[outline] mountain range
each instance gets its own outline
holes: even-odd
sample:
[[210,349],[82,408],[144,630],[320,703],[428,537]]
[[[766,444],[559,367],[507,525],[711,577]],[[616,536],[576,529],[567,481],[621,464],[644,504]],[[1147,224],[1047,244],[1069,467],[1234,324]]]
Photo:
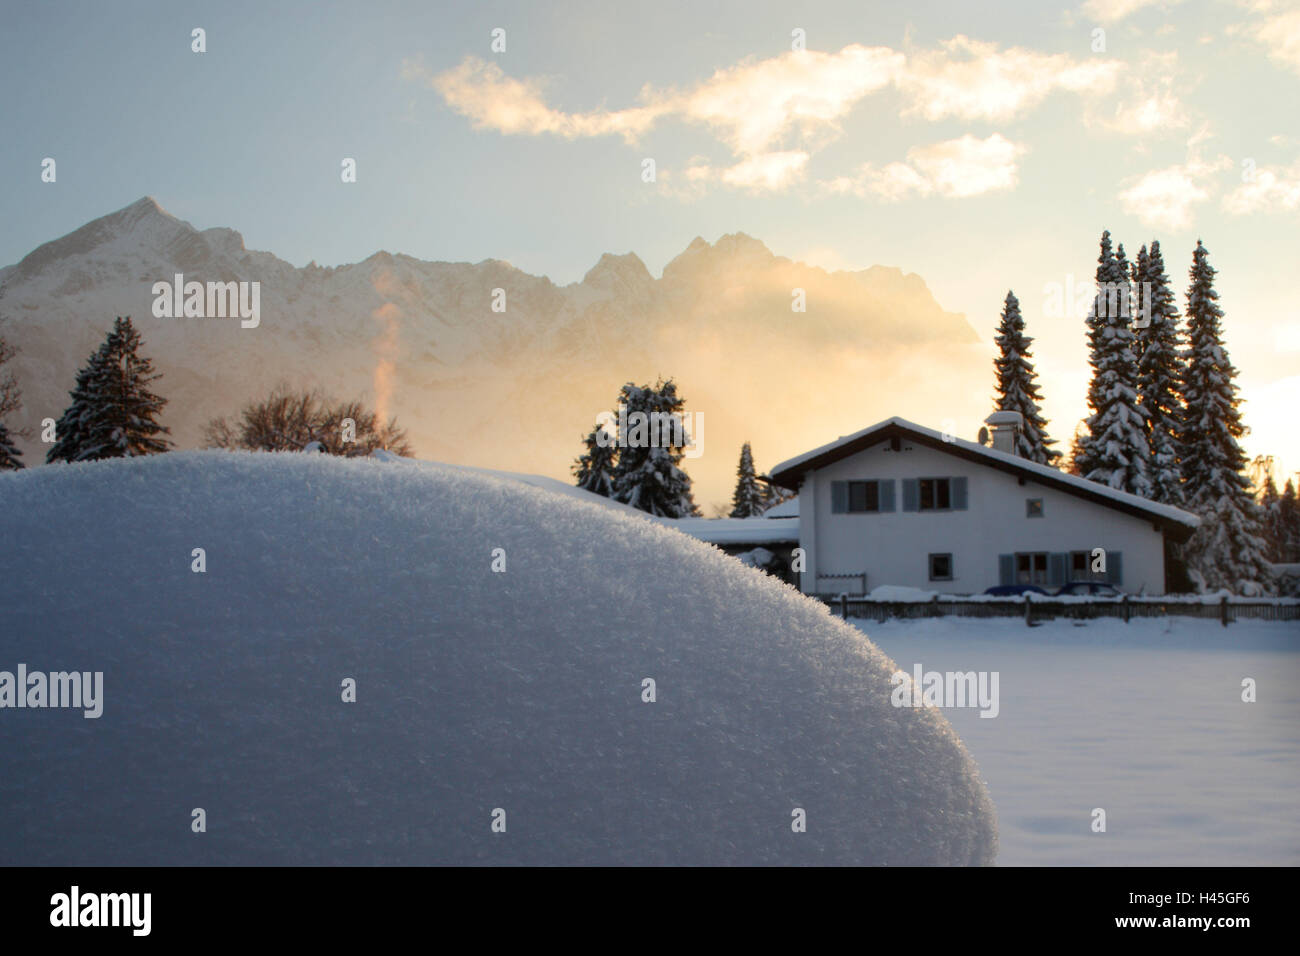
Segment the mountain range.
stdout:
[[[381,251],[354,265],[296,267],[268,252],[248,250],[240,233],[228,228],[196,229],[147,197],[43,245],[0,273],[0,331],[21,350],[14,364],[25,406],[8,424],[38,433],[40,421],[62,413],[75,375],[119,314],[132,316],[162,377],[156,389],[170,401],[163,417],[179,447],[196,447],[207,420],[236,411],[282,382],[343,398],[362,398],[408,430],[418,457],[565,478],[599,412],[612,408],[621,384],[673,377],[690,411],[703,416],[702,456],[685,462],[705,514],[729,498],[741,442],[751,440],[759,469],[893,414],[937,425],[967,409],[953,407],[990,387],[989,353],[963,315],[943,311],[919,276],[888,267],[833,272],[774,255],[762,242],[738,232],[711,243],[696,237],[655,278],[636,254],[604,254],[580,282],[560,286],[501,261],[433,262]],[[260,282],[260,324],[244,329],[238,318],[157,318],[153,285],[179,275],[192,282]],[[29,466],[43,460],[46,446],[31,440],[19,442]]]

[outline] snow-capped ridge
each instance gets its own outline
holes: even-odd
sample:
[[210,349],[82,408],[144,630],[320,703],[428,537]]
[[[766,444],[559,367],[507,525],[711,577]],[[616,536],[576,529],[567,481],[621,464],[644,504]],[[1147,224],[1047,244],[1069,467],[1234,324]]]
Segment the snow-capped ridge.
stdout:
[[585,275],[580,282],[585,285],[608,287],[620,284],[627,287],[647,287],[653,284],[654,279],[642,260],[633,252],[622,254],[604,253],[597,262]]

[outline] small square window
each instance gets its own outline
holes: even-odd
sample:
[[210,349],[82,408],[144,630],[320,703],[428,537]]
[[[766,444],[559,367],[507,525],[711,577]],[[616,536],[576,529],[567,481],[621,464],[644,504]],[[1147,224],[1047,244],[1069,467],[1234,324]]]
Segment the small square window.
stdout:
[[919,479],[919,510],[923,511],[934,510],[948,510],[950,506],[950,480],[946,478]]
[[849,513],[867,513],[879,511],[879,482],[874,481],[848,481],[848,490],[849,494],[848,509]]
[[1043,498],[1029,498],[1026,502],[1027,509],[1026,511],[1027,517],[1032,518],[1043,517],[1044,513]]
[[951,553],[930,553],[929,558],[929,580],[949,581],[953,579],[953,562]]

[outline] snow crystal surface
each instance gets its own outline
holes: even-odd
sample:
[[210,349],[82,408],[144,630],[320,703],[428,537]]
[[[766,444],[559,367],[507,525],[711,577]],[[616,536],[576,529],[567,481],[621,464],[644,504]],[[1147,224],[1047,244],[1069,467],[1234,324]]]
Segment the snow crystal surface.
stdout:
[[[951,618],[856,623],[906,671],[999,671],[1000,710],[996,719],[981,719],[978,709],[948,708],[944,712],[979,765],[999,812],[1000,866],[1247,866],[1300,865],[1300,695],[1300,626],[1295,622],[1238,621],[1223,629],[1217,621],[1180,618],[1119,620],[1097,619],[1078,624],[1061,619],[1032,628],[1009,618]],[[1106,833],[1092,833],[1093,808],[1106,810]],[[1256,681],[1256,702],[1242,702],[1242,679]]]
[[[662,525],[500,478],[445,466],[314,455],[184,452],[145,458],[53,466],[1,475],[0,669],[104,671],[103,715],[50,709],[0,709],[0,864],[913,864],[989,864],[997,854],[994,810],[975,766],[940,711],[891,707],[893,664],[855,629],[761,573]],[[207,832],[190,831],[194,808],[206,811]],[[344,679],[356,680],[356,703],[341,700]],[[204,548],[205,573],[191,571],[195,548]],[[793,831],[796,808],[806,811],[806,832]],[[505,833],[491,830],[496,809],[504,811]],[[644,702],[645,678],[654,679],[655,702]]]

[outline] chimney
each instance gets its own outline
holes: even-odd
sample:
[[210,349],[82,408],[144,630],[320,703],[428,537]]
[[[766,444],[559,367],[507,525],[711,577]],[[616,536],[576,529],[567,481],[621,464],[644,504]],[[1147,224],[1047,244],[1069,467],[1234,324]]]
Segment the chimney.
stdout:
[[986,424],[992,427],[992,449],[1014,455],[1018,453],[1018,438],[1023,427],[1023,417],[1019,412],[1011,411],[996,411],[985,419]]

